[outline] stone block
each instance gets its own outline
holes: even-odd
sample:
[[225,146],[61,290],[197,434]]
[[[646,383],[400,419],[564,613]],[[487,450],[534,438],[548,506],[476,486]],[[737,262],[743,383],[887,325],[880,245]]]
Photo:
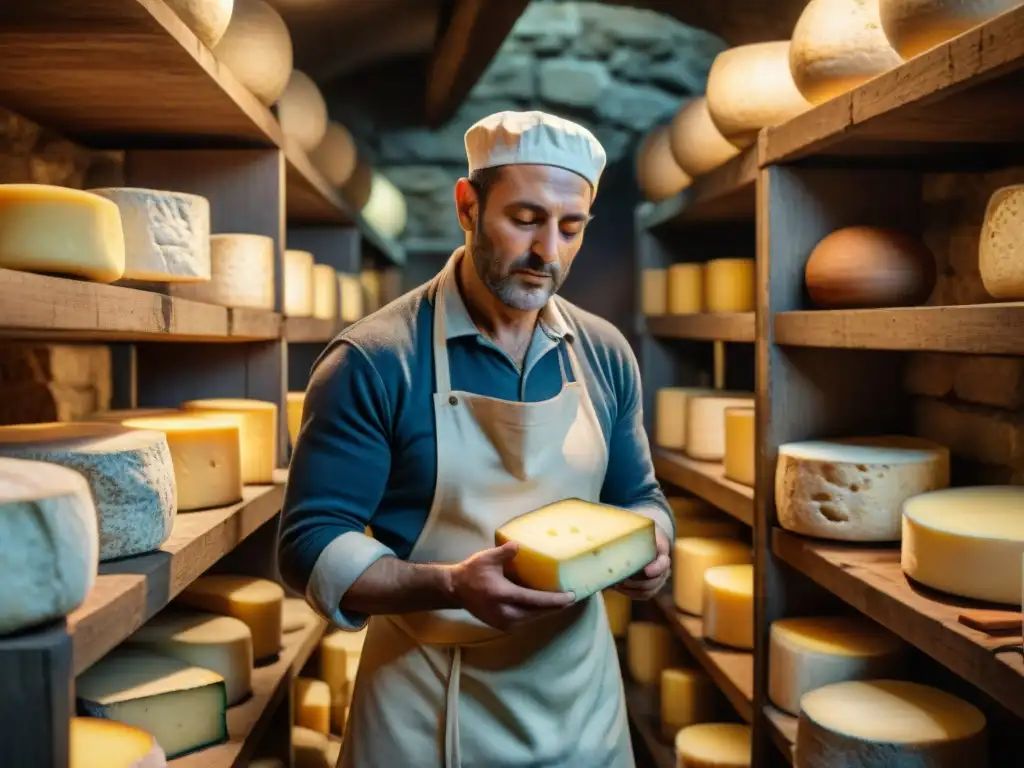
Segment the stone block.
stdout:
[[605,150],[607,158],[607,164],[615,163],[626,156],[633,142],[633,136],[630,132],[604,126],[592,127],[592,131]]
[[676,55],[671,59],[653,64],[647,73],[648,79],[651,83],[667,90],[681,94],[700,94],[705,92],[711,61],[705,58],[698,58],[685,55]]
[[582,25],[579,9],[576,3],[531,2],[517,21],[512,31],[512,35],[518,38],[534,38],[554,35],[570,40],[580,34]]
[[953,389],[955,373],[960,362],[960,356],[940,353],[912,353],[907,358],[903,372],[903,387],[906,392],[913,394],[938,398],[946,397]]
[[586,109],[595,108],[604,92],[613,82],[604,63],[596,61],[565,59],[558,59],[543,62],[539,68],[540,98],[550,104]]
[[536,84],[534,74],[534,58],[528,54],[509,54],[497,56],[474,87],[470,96],[480,99],[509,99],[529,101],[536,97]]
[[638,132],[645,132],[674,113],[679,100],[657,89],[646,86],[615,83],[604,91],[597,107],[598,116],[609,123]]
[[73,387],[46,383],[26,382],[10,386],[0,384],[0,424],[5,425],[80,420],[95,412],[110,409],[109,392],[104,399],[94,387]]
[[111,356],[109,347],[105,345],[65,344],[36,344],[26,343],[0,344],[0,384],[8,387],[28,383],[53,384],[76,388],[93,387],[99,391],[101,399],[109,400],[112,387]]
[[648,79],[650,70],[653,64],[652,58],[646,52],[625,48],[617,48],[608,60],[608,71],[617,78],[633,82],[644,82]]
[[1024,358],[1014,357],[982,356],[963,356],[957,364],[954,380],[954,390],[958,398],[974,403],[1012,410],[1016,410],[1024,404]]

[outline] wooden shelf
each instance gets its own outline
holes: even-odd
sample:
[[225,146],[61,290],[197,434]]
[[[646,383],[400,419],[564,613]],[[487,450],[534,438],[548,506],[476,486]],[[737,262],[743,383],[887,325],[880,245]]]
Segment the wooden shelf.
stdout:
[[703,313],[646,317],[646,322],[649,333],[657,338],[741,342],[752,343],[755,339],[755,312],[736,313]]
[[910,583],[901,570],[899,547],[855,546],[806,539],[775,528],[771,546],[776,555],[866,615],[885,626],[1001,703],[1018,717],[1024,717],[1024,661],[1019,650],[996,653],[996,649],[1007,644],[1006,638],[992,637],[959,624],[958,618],[963,609],[992,606],[941,594]]
[[771,705],[767,705],[763,710],[770,730],[770,735],[773,742],[790,765],[794,763],[794,754],[797,731],[797,718],[785,713]]
[[344,328],[345,324],[335,321],[324,320],[310,317],[289,317],[285,319],[284,336],[291,343],[326,343],[330,341]]
[[753,488],[725,479],[723,466],[719,463],[702,462],[691,459],[678,452],[652,446],[652,451],[656,475],[659,479],[684,489],[704,499],[742,522],[752,526],[754,517],[753,508],[754,495]]
[[661,739],[660,716],[660,707],[657,688],[641,686],[624,674],[624,686],[627,710],[629,718],[652,760],[652,765],[656,768],[675,768],[676,763],[673,745],[668,745]]

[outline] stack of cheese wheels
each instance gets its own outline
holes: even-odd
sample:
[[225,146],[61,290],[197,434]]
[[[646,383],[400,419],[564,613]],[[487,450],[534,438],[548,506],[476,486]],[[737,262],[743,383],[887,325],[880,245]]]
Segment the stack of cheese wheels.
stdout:
[[[7,635],[65,616],[80,606],[95,582],[98,566],[99,546],[96,508],[86,479],[76,471],[50,463],[0,458],[0,582],[5,586],[0,592],[0,635]],[[60,578],[41,578],[40,574],[55,574]]]
[[721,461],[725,454],[725,412],[728,407],[753,407],[753,395],[741,392],[719,391],[712,394],[703,394],[691,396],[687,402],[686,431],[685,452],[691,458],[702,461]]
[[388,179],[382,173],[374,171],[372,177],[370,195],[362,211],[364,219],[387,237],[398,238],[404,230],[407,222],[407,208],[404,196],[400,190]]
[[779,709],[793,715],[799,715],[801,696],[813,690],[834,683],[847,681],[899,677],[906,661],[906,646],[898,637],[861,616],[833,616],[823,617],[782,619],[772,623],[770,633],[769,670],[769,698]]
[[793,82],[789,61],[790,41],[771,41],[740,46],[723,51],[715,59],[709,72],[707,87],[708,108],[712,121],[726,139],[740,147],[750,146],[755,142],[759,129],[780,124],[805,111],[810,107]]
[[294,724],[326,735],[331,732],[331,695],[329,686],[326,682],[318,679],[303,677],[297,677],[294,682]]
[[931,768],[963,768],[988,766],[986,719],[982,712],[972,705],[941,690],[908,681],[876,680],[835,683],[808,693],[802,699],[797,731],[795,767],[800,768],[840,768],[871,765],[919,765]]
[[64,466],[81,473],[89,483],[95,503],[99,528],[99,557],[101,562],[150,552],[160,547],[169,536],[173,526],[177,501],[173,464],[167,440],[162,432],[129,429],[113,424],[77,422],[69,424],[56,423],[0,427],[0,455],[48,462]]
[[0,268],[34,272],[67,275],[102,283],[111,283],[121,278],[125,270],[126,259],[125,244],[119,209],[115,203],[96,194],[55,186],[31,184],[0,184]]
[[313,269],[314,298],[312,316],[318,319],[329,320],[335,320],[338,315],[338,297],[339,287],[336,278],[336,271],[332,266],[321,264],[315,264]]
[[612,635],[617,638],[626,637],[631,617],[632,603],[629,598],[620,592],[611,589],[607,589],[602,592],[603,601]]
[[715,391],[707,388],[679,387],[660,388],[656,393],[655,414],[655,442],[659,446],[680,451],[686,447],[688,404],[693,397],[705,395]]
[[700,96],[684,104],[676,113],[672,121],[669,134],[670,147],[674,158],[681,169],[691,177],[702,175],[727,162],[739,153],[739,148],[724,138],[711,119],[706,97]]
[[231,19],[234,4],[234,0],[166,0],[167,5],[174,11],[204,45],[211,49],[217,44],[226,31]]
[[292,744],[294,751],[294,768],[335,768],[340,760],[341,743],[333,740],[323,733],[300,726],[293,726],[292,731]]
[[679,768],[750,768],[752,757],[751,745],[752,737],[750,726],[730,723],[705,723],[690,726],[678,732],[675,741],[675,749]]
[[197,416],[214,419],[219,422],[229,419],[239,426],[243,484],[272,484],[277,461],[278,419],[277,407],[274,403],[251,399],[215,398],[189,401],[181,404],[183,410]]
[[672,265],[667,271],[667,310],[669,314],[693,314],[702,312],[704,308],[704,265],[700,263],[682,263]]
[[275,243],[270,237],[246,234],[217,234],[210,237],[210,280],[206,282],[178,283],[171,285],[169,291],[172,296],[233,308],[246,308],[273,311],[275,307]]
[[213,49],[215,57],[223,62],[239,82],[255,95],[267,107],[277,101],[288,84],[293,67],[293,50],[291,38],[286,24],[277,12],[263,0],[235,0],[234,9],[226,31]]
[[704,614],[704,576],[709,569],[721,566],[749,564],[753,558],[751,547],[742,541],[723,538],[693,538],[678,538],[674,545],[672,570],[673,578],[673,597],[675,604],[680,610],[698,616]]
[[940,490],[911,497],[903,502],[901,563],[904,572],[915,581],[937,590],[961,597],[1017,606],[1022,602],[1022,560],[1024,556],[1024,486],[989,486]]
[[[1010,301],[1024,299],[1024,241],[1022,235],[1024,216],[1024,184],[999,188],[989,199],[985,213],[979,246],[979,258],[978,265],[984,288],[993,298]],[[0,265],[4,260],[0,254]]]
[[306,152],[311,152],[319,146],[327,132],[328,118],[327,106],[319,89],[313,80],[306,74],[294,68],[277,105],[277,114],[283,132],[287,138],[293,141]]
[[69,742],[70,768],[108,768],[125,766],[129,768],[167,768],[167,759],[163,750],[151,734],[141,729],[103,718],[83,717],[72,717],[70,721]]
[[137,188],[99,188],[90,191],[114,202],[119,209],[126,251],[126,262],[122,279],[131,280],[165,282],[184,282],[207,281],[211,278],[210,237],[210,208],[208,199],[197,195]]
[[704,636],[717,643],[740,649],[753,649],[754,603],[753,599],[754,577],[753,564],[723,565],[710,568],[704,574],[703,618]]
[[646,268],[641,271],[641,311],[646,316],[660,316],[665,314],[667,310],[668,287],[667,282],[667,270],[662,268]]
[[755,263],[753,259],[734,258],[708,260],[704,270],[705,281],[703,303],[707,312],[749,312],[755,310]]
[[662,735],[667,740],[673,740],[680,729],[694,724],[712,721],[721,709],[720,695],[717,687],[704,669],[669,668],[662,671],[660,690],[660,715]]
[[824,539],[879,542],[898,541],[901,537],[901,506],[906,499],[921,493],[949,487],[949,450],[924,439],[899,436],[850,438],[836,441],[813,441],[785,444],[779,447],[775,481],[775,495],[779,524],[787,530]]
[[335,732],[342,733],[344,729],[366,635],[365,629],[358,632],[337,630],[327,635],[321,642],[319,651],[320,669],[320,677],[328,684],[331,693],[332,723]]
[[648,200],[659,201],[676,195],[692,184],[692,178],[680,168],[672,153],[669,138],[669,126],[664,125],[655,128],[644,138],[638,150],[636,160],[636,179],[641,192]]
[[306,601],[301,598],[285,598],[283,605],[282,624],[282,630],[284,634],[290,634],[301,630],[318,620],[316,614]]
[[273,581],[254,577],[224,574],[211,574],[202,576],[186,588],[177,599],[179,605],[235,618],[247,625],[251,634],[254,660],[258,663],[273,657],[282,649],[282,631],[284,593],[282,587]]
[[312,254],[306,251],[289,249],[285,253],[285,289],[284,294],[285,315],[292,317],[307,317],[312,316],[315,302],[314,295],[314,258]]
[[655,685],[659,684],[663,670],[678,666],[682,655],[680,647],[667,626],[649,621],[634,621],[629,624],[627,634],[627,667],[632,678],[641,685]]
[[803,96],[813,104],[820,104],[852,89],[871,78],[901,64],[901,58],[890,45],[882,28],[879,15],[879,0],[811,0],[804,9],[793,32],[790,49],[790,67],[795,84]]
[[1006,11],[1021,5],[1021,0],[879,0],[881,25],[892,47],[905,59],[910,59],[971,29]]
[[724,460],[724,474],[727,479],[752,487],[755,482],[755,409],[751,407],[729,407],[724,410],[725,425]]
[[337,274],[340,298],[340,316],[342,321],[346,323],[356,322],[364,316],[362,284],[356,276],[338,272]]
[[333,187],[340,189],[347,183],[355,170],[357,158],[356,146],[353,137],[345,126],[329,120],[321,143],[310,153],[310,161]]
[[303,409],[305,400],[305,392],[288,392],[286,397],[287,417],[287,421],[289,437],[293,446],[296,442],[301,426]]
[[676,538],[737,538],[742,527],[740,522],[723,514],[701,499],[675,496],[667,499],[674,516]]

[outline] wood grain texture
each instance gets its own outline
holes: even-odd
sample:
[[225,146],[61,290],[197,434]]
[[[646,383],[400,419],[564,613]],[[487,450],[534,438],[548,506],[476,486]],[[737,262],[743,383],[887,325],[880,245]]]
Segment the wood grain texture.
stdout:
[[785,713],[770,705],[765,705],[764,711],[768,724],[772,741],[788,764],[793,765],[795,758],[794,754],[797,730],[797,718]]
[[330,341],[346,326],[342,323],[314,318],[304,318],[290,317],[285,319],[284,328],[284,338],[290,343],[321,343],[325,344]]
[[647,329],[654,337],[665,338],[739,342],[752,343],[755,338],[755,329],[754,312],[731,312],[729,313],[707,313],[676,315],[650,316],[646,318]]
[[753,525],[754,517],[754,489],[724,478],[724,466],[720,463],[696,461],[679,452],[660,448],[652,448],[656,476],[661,480],[672,484],[702,498],[747,525]]
[[277,313],[268,311],[242,308],[232,308],[228,310],[229,336],[235,341],[255,341],[281,338],[282,333],[282,316]]

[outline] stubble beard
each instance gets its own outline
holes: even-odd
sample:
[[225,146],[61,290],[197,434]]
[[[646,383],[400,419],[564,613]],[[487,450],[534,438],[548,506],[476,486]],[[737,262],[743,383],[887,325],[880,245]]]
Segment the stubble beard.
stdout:
[[[504,267],[501,258],[496,254],[493,242],[483,230],[478,220],[470,254],[477,275],[497,299],[507,306],[520,311],[539,311],[561,286],[568,274],[568,269],[563,273],[558,262],[548,263],[530,251]],[[518,269],[525,269],[546,274],[550,277],[542,286],[524,282],[513,271]]]

